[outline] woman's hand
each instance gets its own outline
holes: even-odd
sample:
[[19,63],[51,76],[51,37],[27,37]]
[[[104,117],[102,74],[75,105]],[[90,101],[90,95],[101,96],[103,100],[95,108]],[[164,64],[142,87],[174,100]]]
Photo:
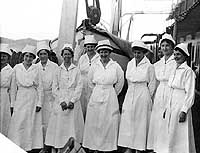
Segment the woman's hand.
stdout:
[[12,116],[14,108],[12,107],[10,107],[11,116]]
[[66,111],[68,107],[66,102],[64,101],[59,105],[61,105],[63,112],[65,109]]
[[73,109],[74,107],[74,103],[70,102],[69,101],[68,108],[69,109]]
[[41,109],[41,107],[37,106],[36,107],[36,112],[39,112]]
[[182,111],[179,115],[179,123],[185,122],[187,114],[186,113]]
[[163,119],[165,119],[166,115],[166,109],[163,113]]

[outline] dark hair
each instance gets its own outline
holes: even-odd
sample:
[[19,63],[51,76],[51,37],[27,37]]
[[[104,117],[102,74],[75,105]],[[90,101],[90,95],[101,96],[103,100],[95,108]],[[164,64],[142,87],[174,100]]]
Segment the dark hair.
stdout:
[[7,53],[5,52],[0,52],[0,54],[4,54],[8,56],[9,60],[10,58],[12,56]]
[[22,52],[22,58],[24,58],[24,56],[26,53],[30,53],[33,57],[35,60],[36,57],[37,56],[32,53],[28,52],[24,52],[23,54]]
[[50,51],[46,49],[42,49],[37,52],[37,56],[39,56],[40,51],[45,50],[47,52],[48,56],[50,55]]
[[74,53],[72,49],[68,47],[67,47],[61,50],[61,56],[63,56],[64,52],[64,50],[68,50],[72,55],[72,57],[74,57]]
[[182,48],[176,47],[175,50],[181,52],[186,58],[186,59],[190,57],[181,49]]
[[[100,50],[108,50],[111,53],[114,50],[113,47],[109,45],[105,45],[105,44],[104,45],[100,45],[95,48],[95,50],[97,50],[98,54],[100,52]],[[104,46],[103,48],[100,48],[101,47]],[[108,47],[107,49],[106,47]],[[98,49],[99,47],[100,49]],[[105,47],[105,48],[104,48]]]
[[88,44],[84,44],[84,48],[85,47],[88,45],[94,45],[96,48],[97,44],[98,43],[86,43]]
[[134,46],[133,48],[132,46],[132,52],[134,50],[138,50],[143,52],[145,54],[150,51],[146,49],[138,46]]
[[161,44],[165,41],[172,46],[173,49],[175,47],[175,45],[171,40],[167,39],[163,39],[160,44]]
[[102,48],[98,50],[97,51],[98,54],[101,50],[105,50],[109,51],[110,54],[113,50],[106,48]]

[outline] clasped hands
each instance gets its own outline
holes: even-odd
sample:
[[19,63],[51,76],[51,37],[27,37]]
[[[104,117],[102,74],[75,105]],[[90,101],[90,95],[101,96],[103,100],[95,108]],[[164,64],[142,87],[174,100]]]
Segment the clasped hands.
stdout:
[[187,113],[186,115],[186,113],[182,111],[179,115],[179,122],[182,123],[180,122],[185,122],[186,120]]
[[67,103],[64,101],[60,104],[63,111],[69,109],[70,109],[70,110],[74,108],[74,103],[70,102],[69,102],[67,106]]

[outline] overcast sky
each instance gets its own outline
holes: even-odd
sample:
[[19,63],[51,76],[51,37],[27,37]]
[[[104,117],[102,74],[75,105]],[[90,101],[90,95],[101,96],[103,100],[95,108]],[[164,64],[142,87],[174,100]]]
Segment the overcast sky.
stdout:
[[[0,30],[1,36],[14,39],[28,38],[39,39],[37,40],[46,39],[53,39],[57,37],[59,31],[61,12],[62,4],[62,0],[0,0]],[[166,23],[166,19],[168,16],[168,14],[157,15],[147,14],[138,14],[134,16],[134,20],[130,37],[131,40],[140,38],[142,34],[147,33],[162,33],[168,23]],[[147,12],[169,12],[171,8],[172,4],[176,0],[122,0],[123,6],[123,13],[132,12],[142,11]],[[100,4],[102,13],[102,19],[109,23],[111,15],[110,9],[112,0],[100,0]],[[83,19],[86,18],[85,4],[85,0],[79,0],[78,19],[78,24],[80,24]],[[128,22],[123,26],[123,38],[126,38]],[[123,22],[128,21],[126,20],[130,17],[128,16],[123,17]],[[89,0],[90,4],[92,0]]]

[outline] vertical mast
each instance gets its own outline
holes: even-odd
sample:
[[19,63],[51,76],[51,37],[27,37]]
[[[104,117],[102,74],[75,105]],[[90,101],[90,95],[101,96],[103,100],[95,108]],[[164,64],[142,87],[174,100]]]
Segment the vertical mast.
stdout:
[[59,65],[62,62],[60,53],[61,55],[61,50],[62,46],[66,43],[70,43],[74,45],[73,46],[75,45],[75,38],[77,22],[78,6],[78,4],[79,0],[63,0],[62,10],[60,24],[59,34],[58,41],[58,47],[57,56],[59,60]]
[[113,5],[112,9],[111,14],[110,32],[115,35],[118,36],[119,31],[119,27],[120,21],[122,10],[122,0],[112,0],[112,7]]

